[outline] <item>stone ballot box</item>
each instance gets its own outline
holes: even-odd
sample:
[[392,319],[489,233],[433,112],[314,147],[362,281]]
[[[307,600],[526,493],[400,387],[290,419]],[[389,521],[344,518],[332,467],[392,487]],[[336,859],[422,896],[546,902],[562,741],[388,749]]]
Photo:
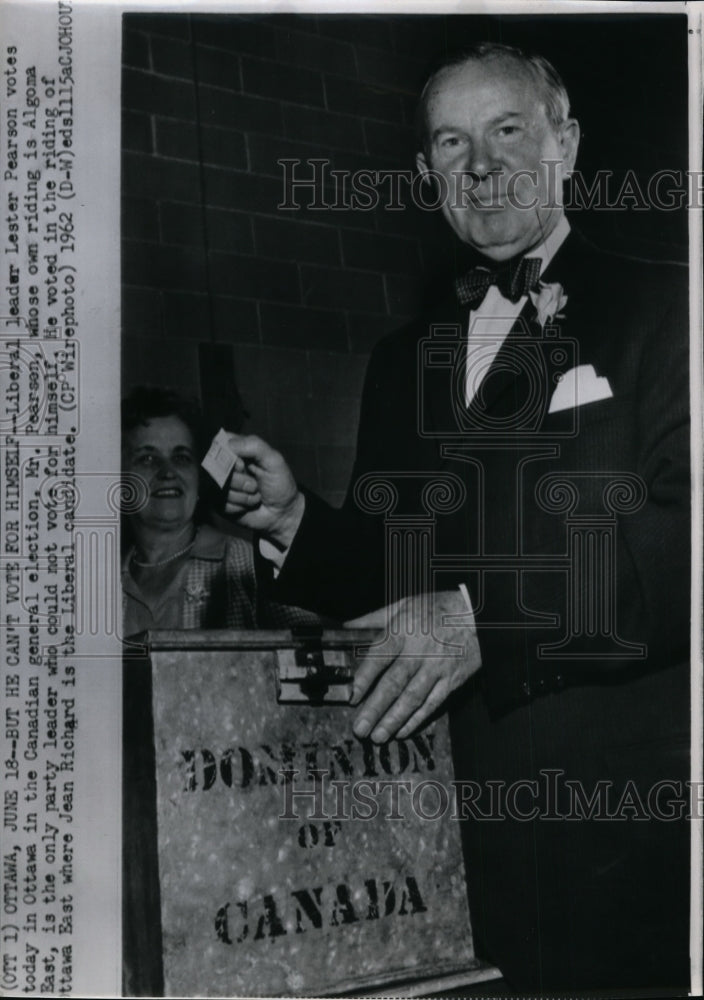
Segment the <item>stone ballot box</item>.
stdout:
[[473,948],[458,824],[453,817],[453,775],[446,718],[442,717],[412,737],[379,746],[353,736],[348,700],[356,653],[372,634],[340,630],[299,635],[288,631],[161,631],[144,635],[144,657],[124,659],[124,872],[123,883],[125,994],[129,995],[206,996],[291,996],[351,994],[418,995],[499,975],[477,960]]

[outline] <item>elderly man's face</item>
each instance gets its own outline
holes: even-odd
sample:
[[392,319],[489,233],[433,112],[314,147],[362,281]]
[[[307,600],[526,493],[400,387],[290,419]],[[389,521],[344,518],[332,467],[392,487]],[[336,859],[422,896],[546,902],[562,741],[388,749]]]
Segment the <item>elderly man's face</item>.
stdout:
[[447,197],[443,200],[442,212],[461,240],[498,262],[537,246],[554,229],[562,213],[562,178],[574,165],[579,137],[578,124],[570,119],[555,131],[548,120],[541,93],[530,73],[509,57],[471,62],[442,71],[432,84],[427,106],[427,129],[430,155],[418,154],[418,166],[422,173],[430,168],[444,176]]

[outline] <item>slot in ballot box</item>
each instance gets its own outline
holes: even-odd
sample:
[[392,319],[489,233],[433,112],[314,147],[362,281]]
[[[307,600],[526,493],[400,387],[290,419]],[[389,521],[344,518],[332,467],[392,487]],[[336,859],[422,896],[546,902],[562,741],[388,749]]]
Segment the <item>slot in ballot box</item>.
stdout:
[[124,671],[124,876],[123,881],[125,992],[129,995],[218,996],[394,995],[412,996],[499,976],[474,956],[458,823],[453,817],[453,776],[447,723],[443,716],[410,738],[379,745],[354,737],[349,699],[357,652],[374,640],[372,633],[346,630],[299,634],[288,631],[157,631],[143,635],[143,658],[126,657]]

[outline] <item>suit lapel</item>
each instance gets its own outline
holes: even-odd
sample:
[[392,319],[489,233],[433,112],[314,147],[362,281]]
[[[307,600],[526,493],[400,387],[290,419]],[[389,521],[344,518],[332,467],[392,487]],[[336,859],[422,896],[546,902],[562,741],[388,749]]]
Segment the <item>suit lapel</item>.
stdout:
[[419,398],[422,402],[422,417],[428,416],[421,429],[430,433],[439,442],[458,433],[461,416],[457,409],[463,402],[463,376],[466,360],[466,335],[469,313],[468,307],[461,307],[453,295],[445,299],[433,313],[431,318],[424,326],[424,335],[419,344],[418,358]]

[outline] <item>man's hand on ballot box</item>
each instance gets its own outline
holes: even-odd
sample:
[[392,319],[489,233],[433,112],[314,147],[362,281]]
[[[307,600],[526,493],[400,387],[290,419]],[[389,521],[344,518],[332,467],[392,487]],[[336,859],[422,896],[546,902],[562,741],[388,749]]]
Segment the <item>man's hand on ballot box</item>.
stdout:
[[[394,604],[346,623],[348,628],[380,628],[387,637],[382,646],[370,648],[355,675],[352,702],[357,705],[363,698],[352,727],[355,735],[381,743],[393,738],[404,738],[426,721],[445,701],[452,692],[472,676],[481,667],[481,656],[473,619],[461,592],[457,590],[418,595],[402,599]],[[445,624],[448,615],[456,619]],[[456,616],[462,616],[463,623],[458,622]]]
[[[482,664],[472,613],[458,590],[418,595],[404,599],[347,623],[347,627],[381,629],[386,638],[383,646],[370,647],[355,676],[352,704],[359,705],[352,729],[358,737],[381,743],[393,738],[404,738],[426,721],[445,701],[451,693],[476,672]],[[229,481],[225,512],[284,551],[290,546],[302,519],[305,501],[283,456],[257,436],[221,432],[220,444],[231,452],[232,473]],[[455,619],[446,624],[444,619],[449,616]]]

